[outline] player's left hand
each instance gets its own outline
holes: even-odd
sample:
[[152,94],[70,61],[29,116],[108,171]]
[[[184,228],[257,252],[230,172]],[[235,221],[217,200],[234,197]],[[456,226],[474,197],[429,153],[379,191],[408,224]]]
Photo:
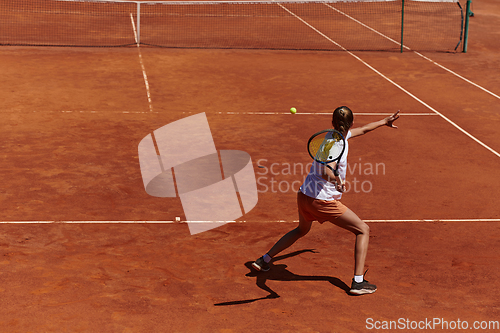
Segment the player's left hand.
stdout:
[[341,192],[342,194],[345,190],[345,181],[341,181],[343,182],[337,182],[335,183],[337,191]]
[[397,128],[395,129],[399,128],[393,124],[395,120],[396,121],[399,117],[399,114],[400,110],[399,110],[393,114],[385,119],[386,123],[386,125],[392,128]]

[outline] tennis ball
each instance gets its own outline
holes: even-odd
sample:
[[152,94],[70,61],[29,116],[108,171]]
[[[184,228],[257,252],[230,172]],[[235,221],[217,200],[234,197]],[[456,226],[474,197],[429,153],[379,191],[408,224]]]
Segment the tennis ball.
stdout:
[[296,114],[297,111],[295,107],[292,107],[290,110],[290,111],[292,114]]

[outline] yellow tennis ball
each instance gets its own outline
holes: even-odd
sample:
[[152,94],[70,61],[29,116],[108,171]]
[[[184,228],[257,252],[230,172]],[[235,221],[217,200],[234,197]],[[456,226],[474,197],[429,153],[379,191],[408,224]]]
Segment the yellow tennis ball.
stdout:
[[295,107],[292,107],[290,110],[290,111],[292,114],[296,114],[297,111]]

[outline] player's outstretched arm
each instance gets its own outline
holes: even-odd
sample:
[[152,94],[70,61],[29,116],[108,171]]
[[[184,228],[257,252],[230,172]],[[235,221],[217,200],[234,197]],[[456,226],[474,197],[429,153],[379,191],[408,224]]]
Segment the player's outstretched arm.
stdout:
[[385,126],[398,129],[396,128],[398,127],[394,125],[394,123],[399,117],[399,109],[397,112],[390,116],[379,121],[373,122],[358,128],[351,129],[351,138],[358,136],[363,135],[380,127]]

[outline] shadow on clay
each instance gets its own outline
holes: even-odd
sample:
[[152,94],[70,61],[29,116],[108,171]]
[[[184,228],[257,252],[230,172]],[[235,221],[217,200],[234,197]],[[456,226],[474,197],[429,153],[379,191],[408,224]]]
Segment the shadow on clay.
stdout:
[[336,277],[326,276],[318,276],[298,275],[293,273],[286,269],[288,265],[282,264],[275,265],[275,262],[288,258],[293,257],[305,252],[317,253],[312,249],[305,249],[276,257],[269,263],[270,267],[270,270],[266,272],[258,272],[253,269],[251,265],[253,261],[246,262],[245,266],[251,271],[244,276],[252,277],[256,277],[256,285],[261,289],[269,293],[267,296],[258,298],[225,302],[213,304],[216,306],[222,306],[246,304],[262,300],[279,298],[281,296],[265,284],[268,280],[275,281],[326,281],[343,290],[348,294],[349,294],[350,287]]

